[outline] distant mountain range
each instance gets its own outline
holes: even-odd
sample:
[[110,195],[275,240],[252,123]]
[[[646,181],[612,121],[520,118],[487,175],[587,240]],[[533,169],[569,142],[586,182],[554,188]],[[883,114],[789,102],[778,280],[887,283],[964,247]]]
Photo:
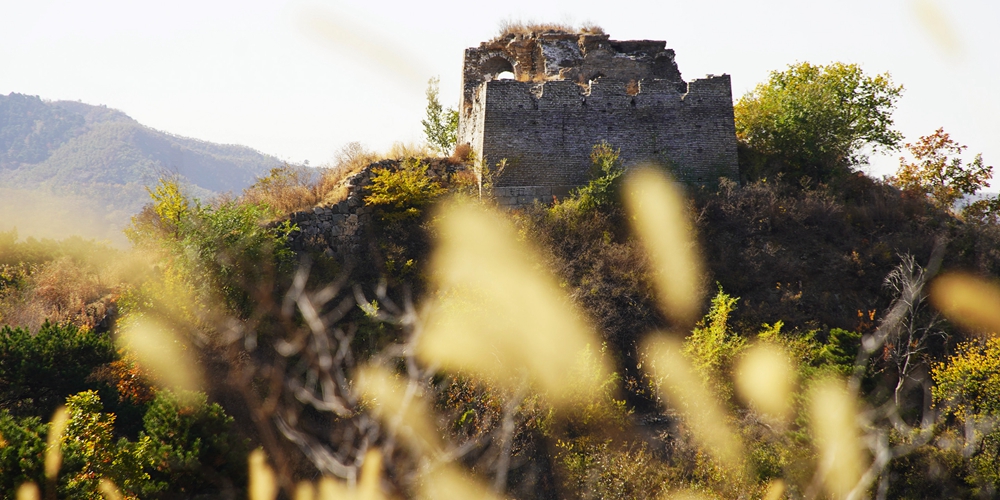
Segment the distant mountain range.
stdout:
[[[146,127],[120,111],[71,101],[44,101],[40,97],[13,93],[0,96],[0,231],[17,226],[20,235],[55,236],[74,234],[121,241],[120,230],[149,199],[144,187],[154,185],[162,176],[178,176],[190,195],[203,199],[226,192],[237,194],[271,169],[282,165],[281,160],[244,146],[218,144],[173,135]],[[90,230],[65,231],[78,226],[82,227],[96,225],[99,235]]]

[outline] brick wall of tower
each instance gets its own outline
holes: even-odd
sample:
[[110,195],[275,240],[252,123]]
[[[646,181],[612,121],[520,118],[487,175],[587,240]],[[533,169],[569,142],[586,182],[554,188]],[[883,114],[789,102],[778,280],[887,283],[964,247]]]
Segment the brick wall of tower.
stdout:
[[738,179],[737,155],[730,78],[724,75],[689,82],[686,93],[680,93],[677,82],[664,80],[617,81],[603,78],[582,86],[572,81],[522,82],[511,80],[496,80],[482,83],[469,117],[479,121],[468,123],[463,139],[491,166],[506,158],[507,166],[497,183],[498,187],[525,186],[544,186],[558,189],[585,184],[590,166],[589,156],[593,145],[604,141],[621,150],[621,158],[626,167],[649,161],[667,166],[682,180],[695,183],[712,182],[722,176]]

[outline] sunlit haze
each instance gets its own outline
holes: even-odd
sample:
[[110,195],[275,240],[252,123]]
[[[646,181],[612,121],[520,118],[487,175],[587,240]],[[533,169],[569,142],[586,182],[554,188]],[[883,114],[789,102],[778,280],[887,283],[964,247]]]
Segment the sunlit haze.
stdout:
[[[419,142],[427,78],[439,75],[445,104],[457,105],[464,49],[494,36],[502,19],[597,23],[615,39],[662,39],[676,51],[679,68],[687,80],[710,74],[732,74],[734,99],[767,78],[768,72],[798,61],[859,63],[868,74],[886,72],[906,88],[894,117],[909,142],[942,126],[973,153],[982,152],[987,164],[1000,165],[1000,96],[1000,69],[996,64],[999,43],[993,32],[1000,10],[997,2],[920,0],[809,2],[774,0],[766,2],[632,2],[617,5],[587,0],[544,2],[513,0],[502,2],[354,2],[177,1],[156,3],[102,0],[82,2],[36,0],[31,2],[7,2],[0,17],[0,92],[37,95],[48,100],[73,100],[120,109],[143,124],[172,133],[216,142],[243,144],[294,163],[325,164],[346,142],[357,141],[378,150],[396,141]],[[871,173],[880,176],[895,170],[898,154],[874,158]]]

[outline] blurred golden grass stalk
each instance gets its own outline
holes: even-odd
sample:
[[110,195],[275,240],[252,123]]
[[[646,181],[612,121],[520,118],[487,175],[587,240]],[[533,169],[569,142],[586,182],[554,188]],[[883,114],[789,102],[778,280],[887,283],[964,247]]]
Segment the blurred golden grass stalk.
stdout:
[[430,471],[421,480],[418,497],[426,500],[464,500],[468,499],[491,500],[496,500],[500,498],[457,466],[452,464],[445,464]]
[[688,218],[683,194],[674,182],[656,168],[647,166],[637,170],[628,177],[625,184],[625,206],[634,231],[640,238],[651,264],[653,281],[660,298],[661,306],[668,317],[685,325],[693,323],[702,305],[701,279],[703,274],[691,223]]
[[328,477],[322,478],[314,484],[308,481],[302,481],[297,484],[293,498],[297,500],[380,500],[385,498],[380,489],[381,455],[378,451],[370,450],[365,457],[360,480],[356,488],[351,487],[342,481]]
[[33,482],[20,484],[16,493],[16,500],[39,500],[41,497],[40,488]]
[[758,343],[748,349],[742,356],[737,365],[735,382],[737,391],[741,398],[769,419],[784,425],[788,423],[792,415],[791,395],[794,391],[795,379],[795,371],[786,351],[779,346],[769,343]]
[[424,455],[441,453],[442,446],[431,416],[431,409],[423,399],[419,388],[416,384],[404,382],[401,378],[381,367],[369,365],[359,369],[357,376],[357,388],[371,407],[373,413],[381,420],[414,451]]
[[925,31],[936,44],[949,56],[961,56],[962,47],[959,35],[944,9],[934,0],[914,0],[911,4],[913,10]]
[[931,284],[929,292],[931,303],[949,319],[963,327],[976,332],[993,334],[1000,333],[1000,286],[970,274],[958,272],[951,272],[937,277]]
[[[434,458],[444,450],[438,432],[434,426],[430,408],[415,384],[405,382],[384,368],[369,365],[360,369],[358,377],[358,387],[375,415],[394,431],[411,450],[426,458]],[[431,461],[420,479],[418,496],[427,500],[448,499],[460,500],[469,498],[486,499],[494,498],[489,490],[456,465],[449,463],[437,463]],[[359,491],[370,491],[372,495],[378,492],[376,485],[379,461],[377,455],[371,466],[367,456]],[[371,486],[365,488],[367,472]],[[363,496],[360,498],[377,498],[373,496]]]
[[181,335],[176,334],[173,329],[145,315],[135,319],[119,329],[118,343],[135,356],[141,366],[150,372],[159,384],[178,390],[178,394],[185,394],[189,391],[198,391],[202,386],[202,377],[192,349]]
[[277,497],[278,491],[278,486],[275,474],[273,470],[267,463],[267,459],[265,454],[261,449],[256,449],[248,456],[249,478],[249,483],[248,487],[250,500],[272,500]]
[[420,88],[429,73],[418,54],[409,51],[405,45],[394,45],[389,42],[393,37],[393,33],[382,30],[378,25],[368,24],[357,18],[352,18],[346,9],[335,10],[317,7],[308,7],[301,10],[299,17],[299,24],[305,33],[326,46],[367,66],[378,68],[397,77],[393,79],[408,89]]
[[743,458],[743,446],[737,434],[727,420],[725,410],[721,405],[717,394],[696,371],[690,360],[682,354],[682,342],[669,335],[654,335],[646,344],[645,351],[649,357],[651,370],[659,392],[681,415],[697,444],[727,468],[738,470],[741,466]]
[[107,479],[102,478],[99,482],[98,489],[99,491],[106,500],[123,500],[123,495],[113,482]]
[[55,412],[50,422],[47,438],[44,461],[44,465],[45,477],[50,481],[55,481],[62,464],[63,457],[61,448],[62,436],[69,420],[69,414],[66,406],[60,406]]
[[522,240],[511,225],[502,215],[470,202],[452,201],[442,208],[437,217],[438,246],[431,263],[431,280],[438,290],[428,312],[425,330],[417,342],[417,355],[428,364],[483,377],[509,389],[518,390],[527,380],[552,403],[558,405],[594,398],[610,370],[601,361],[590,359],[589,350],[600,342],[594,331],[542,263],[537,252]]
[[822,479],[824,487],[832,498],[845,498],[858,483],[865,468],[866,457],[859,435],[855,398],[849,392],[845,383],[834,377],[829,377],[816,382],[809,390],[810,420],[818,453],[817,473]]

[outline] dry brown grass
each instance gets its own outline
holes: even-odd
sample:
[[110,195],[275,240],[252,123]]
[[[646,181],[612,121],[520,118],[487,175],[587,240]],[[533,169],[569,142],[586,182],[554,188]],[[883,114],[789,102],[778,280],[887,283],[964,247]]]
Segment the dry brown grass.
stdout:
[[449,163],[456,164],[470,162],[475,160],[475,156],[470,145],[466,143],[457,145],[452,155],[448,158]]
[[528,35],[549,32],[575,34],[604,34],[604,29],[592,22],[585,22],[579,28],[567,23],[543,23],[539,22],[508,19],[501,21],[497,38],[503,38],[509,35]]
[[80,326],[93,328],[104,319],[114,296],[124,281],[117,264],[98,266],[88,262],[79,262],[66,256],[43,264],[31,273],[24,287],[16,290],[9,290],[0,297],[0,323],[25,328],[36,332],[46,320],[54,322],[70,322]]
[[241,200],[248,203],[263,204],[271,208],[275,217],[311,208],[320,204],[334,204],[346,199],[348,192],[346,180],[372,163],[387,159],[428,158],[438,156],[425,144],[404,143],[398,142],[381,154],[367,149],[356,141],[343,146],[331,163],[315,170],[310,170],[288,166],[272,169],[269,175],[258,179],[254,185],[244,191]]
[[284,167],[273,168],[267,176],[259,178],[254,184],[245,190],[241,199],[247,203],[268,205],[276,214],[286,214],[314,206],[322,199],[322,193],[318,190],[319,184],[316,180],[320,173],[284,165]]
[[395,142],[384,155],[380,159],[396,159],[419,158],[427,158],[436,157],[439,155],[425,143],[412,143]]
[[606,34],[603,28],[597,24],[591,21],[587,21],[580,25],[579,32],[582,34],[597,35],[601,35]]

